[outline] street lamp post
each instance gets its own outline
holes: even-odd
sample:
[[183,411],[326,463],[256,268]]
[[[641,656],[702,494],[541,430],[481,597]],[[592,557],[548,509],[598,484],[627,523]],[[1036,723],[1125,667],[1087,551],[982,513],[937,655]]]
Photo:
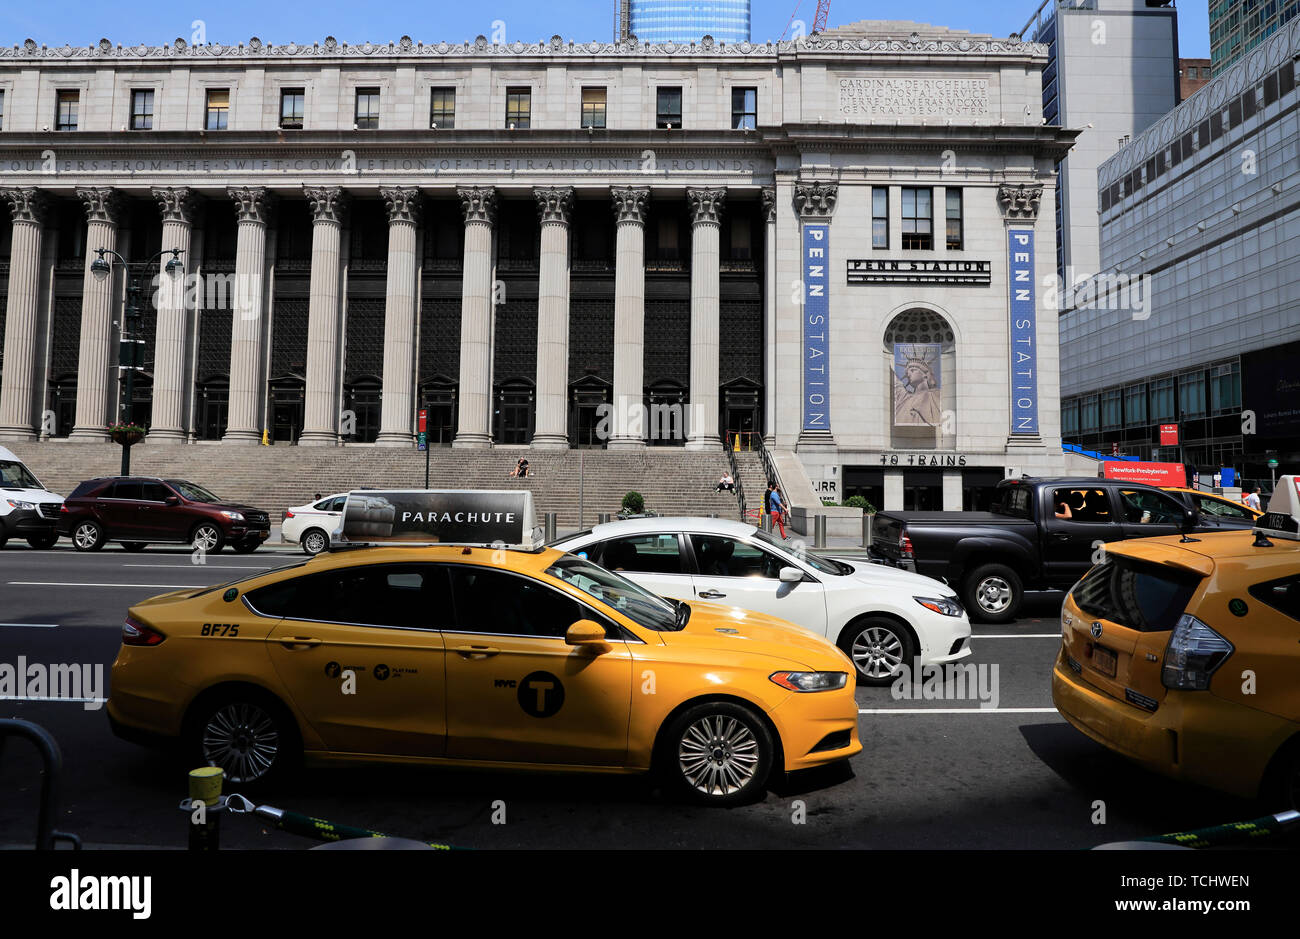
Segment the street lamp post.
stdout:
[[[165,272],[170,278],[184,273],[184,265],[180,259],[181,249],[176,248],[166,249],[155,254],[146,261],[133,265],[115,250],[102,248],[96,249],[97,257],[90,265],[91,272],[98,277],[111,275],[113,263],[104,256],[109,254],[118,261],[127,273],[128,281],[125,312],[120,341],[119,370],[125,369],[124,398],[121,409],[121,423],[128,426],[132,424],[135,373],[141,369],[143,358],[140,348],[144,340],[136,338],[141,313],[140,304],[141,289],[139,272],[153,264],[168,252],[172,255],[165,265]],[[139,440],[126,433],[117,440],[122,447],[121,476],[130,475],[130,453],[132,445]]]

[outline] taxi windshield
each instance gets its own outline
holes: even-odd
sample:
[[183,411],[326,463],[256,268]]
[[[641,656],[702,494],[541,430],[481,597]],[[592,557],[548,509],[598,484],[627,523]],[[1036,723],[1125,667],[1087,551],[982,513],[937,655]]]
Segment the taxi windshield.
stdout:
[[584,559],[567,555],[547,569],[546,573],[576,587],[645,628],[661,631],[673,631],[680,628],[676,611],[673,605],[632,582]]

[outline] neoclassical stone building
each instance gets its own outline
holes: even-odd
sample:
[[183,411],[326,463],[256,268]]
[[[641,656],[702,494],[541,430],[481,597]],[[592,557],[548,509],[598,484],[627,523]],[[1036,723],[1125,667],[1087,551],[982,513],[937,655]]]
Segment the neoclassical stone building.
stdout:
[[[118,346],[131,277],[143,287],[133,414],[148,421],[152,439],[198,442],[396,445],[409,446],[422,408],[433,444],[717,448],[727,433],[760,434],[771,448],[797,453],[815,486],[840,495],[859,490],[885,505],[969,505],[1010,466],[1036,472],[1060,469],[1056,320],[1037,299],[1054,264],[1053,169],[1075,134],[1041,123],[1042,46],[907,23],[864,22],[788,43],[487,43],[288,44],[44,47],[31,42],[0,50],[0,181],[13,221],[0,227],[1,437],[101,440],[123,405]],[[92,264],[104,248],[111,272]]]

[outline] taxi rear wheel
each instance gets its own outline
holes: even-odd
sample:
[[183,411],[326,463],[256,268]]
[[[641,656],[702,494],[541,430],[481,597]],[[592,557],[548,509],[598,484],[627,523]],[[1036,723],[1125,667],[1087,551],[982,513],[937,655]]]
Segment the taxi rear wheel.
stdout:
[[300,748],[296,728],[286,709],[270,695],[251,688],[225,691],[211,696],[196,707],[188,724],[187,742],[192,756],[202,764],[222,767],[227,784],[251,788],[267,786],[284,777],[298,761]]
[[716,805],[740,804],[761,796],[773,764],[774,747],[771,734],[763,721],[748,708],[729,702],[708,702],[686,709],[672,722],[665,739],[660,768],[670,788],[684,798],[701,804]]

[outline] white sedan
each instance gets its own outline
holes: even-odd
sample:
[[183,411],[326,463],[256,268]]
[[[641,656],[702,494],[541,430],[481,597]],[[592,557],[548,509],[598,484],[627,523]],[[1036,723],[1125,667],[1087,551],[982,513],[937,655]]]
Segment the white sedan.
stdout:
[[774,615],[831,639],[853,660],[862,684],[889,685],[902,666],[939,665],[970,656],[971,624],[955,592],[939,580],[865,561],[826,558],[809,552],[799,552],[745,523],[703,518],[663,517],[612,522],[558,540],[553,546],[592,560],[670,599],[709,601]]
[[291,508],[285,512],[281,528],[282,542],[299,544],[306,555],[317,555],[330,546],[330,534],[337,530],[348,493],[339,493],[324,498],[313,503]]

